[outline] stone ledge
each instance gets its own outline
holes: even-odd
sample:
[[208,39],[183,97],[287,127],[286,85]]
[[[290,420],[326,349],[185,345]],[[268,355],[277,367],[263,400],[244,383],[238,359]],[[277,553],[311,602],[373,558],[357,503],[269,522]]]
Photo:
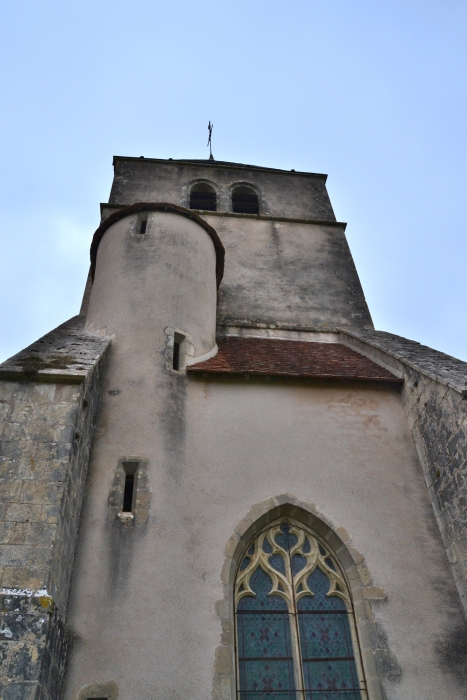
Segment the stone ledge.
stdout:
[[75,316],[12,357],[0,364],[0,379],[17,382],[27,382],[66,383],[77,384],[82,383],[105,352],[111,341],[111,337],[93,335],[84,329],[85,318],[81,316]]
[[401,364],[453,389],[463,397],[467,399],[467,363],[411,340],[395,335],[381,331],[374,331],[370,330],[358,331],[340,328],[339,332],[346,336],[385,354],[401,363]]
[[[335,220],[325,219],[316,219],[298,218],[274,216],[266,214],[248,214],[220,211],[196,210],[190,210],[201,216],[214,216],[214,217],[247,219],[261,221],[272,221],[287,222],[299,224],[326,226],[341,228],[345,231],[347,224],[346,222],[339,222]],[[114,203],[100,203],[101,218],[106,210],[110,210],[117,211],[125,208],[129,206],[128,204]]]

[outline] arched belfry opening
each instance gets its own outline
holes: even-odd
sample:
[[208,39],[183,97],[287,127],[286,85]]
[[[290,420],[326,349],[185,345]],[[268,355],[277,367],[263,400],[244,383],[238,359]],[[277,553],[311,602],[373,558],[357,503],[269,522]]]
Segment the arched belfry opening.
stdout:
[[232,211],[235,213],[259,214],[259,198],[257,193],[250,187],[242,185],[234,188],[232,192]]
[[217,211],[217,194],[215,189],[212,185],[202,182],[192,185],[190,192],[190,209],[213,211]]
[[288,518],[282,518],[269,525],[247,546],[238,568],[235,581],[235,630],[237,657],[237,699],[242,700],[316,698],[320,700],[334,700],[344,697],[348,700],[365,700],[367,696],[360,655],[351,595],[345,576],[336,558],[326,544],[301,525]]

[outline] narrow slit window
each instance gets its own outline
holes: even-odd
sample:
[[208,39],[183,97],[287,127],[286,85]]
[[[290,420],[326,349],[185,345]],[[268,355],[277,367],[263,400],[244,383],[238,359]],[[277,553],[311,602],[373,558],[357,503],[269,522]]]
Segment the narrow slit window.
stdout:
[[131,513],[133,509],[138,463],[136,462],[128,462],[123,464],[125,475],[123,494],[122,513]]
[[190,194],[190,209],[194,209],[212,211],[217,211],[217,195],[215,190],[212,186],[205,183],[194,184],[191,189]]
[[257,193],[252,188],[244,186],[239,186],[234,189],[232,195],[232,211],[235,213],[259,214],[259,199]]
[[135,478],[133,474],[126,474],[125,477],[124,495],[123,500],[123,512],[132,512],[133,497],[134,489],[134,484]]
[[147,219],[143,220],[142,220],[140,224],[140,232],[139,230],[140,235],[144,235],[146,233],[147,225]]
[[185,336],[181,334],[176,332],[174,335],[173,358],[172,368],[176,371],[180,371],[182,368],[182,361],[183,357],[182,348]]

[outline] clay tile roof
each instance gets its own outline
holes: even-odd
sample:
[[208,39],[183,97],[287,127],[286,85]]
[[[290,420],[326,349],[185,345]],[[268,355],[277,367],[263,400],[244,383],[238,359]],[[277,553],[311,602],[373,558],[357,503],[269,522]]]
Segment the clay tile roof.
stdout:
[[334,378],[370,381],[381,381],[401,384],[402,380],[359,353],[341,344],[271,339],[243,338],[230,337],[218,341],[219,352],[216,356],[206,361],[187,367],[188,373],[225,373],[316,378]]

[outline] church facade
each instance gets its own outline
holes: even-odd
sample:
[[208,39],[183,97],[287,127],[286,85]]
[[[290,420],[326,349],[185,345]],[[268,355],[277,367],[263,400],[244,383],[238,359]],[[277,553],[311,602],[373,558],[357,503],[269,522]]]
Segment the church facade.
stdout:
[[79,314],[0,365],[1,611],[0,636],[0,699],[14,700],[467,700],[467,364],[419,344],[374,328],[345,235],[345,225],[335,219],[323,175],[220,162],[115,157],[112,189],[91,244],[91,270]]

